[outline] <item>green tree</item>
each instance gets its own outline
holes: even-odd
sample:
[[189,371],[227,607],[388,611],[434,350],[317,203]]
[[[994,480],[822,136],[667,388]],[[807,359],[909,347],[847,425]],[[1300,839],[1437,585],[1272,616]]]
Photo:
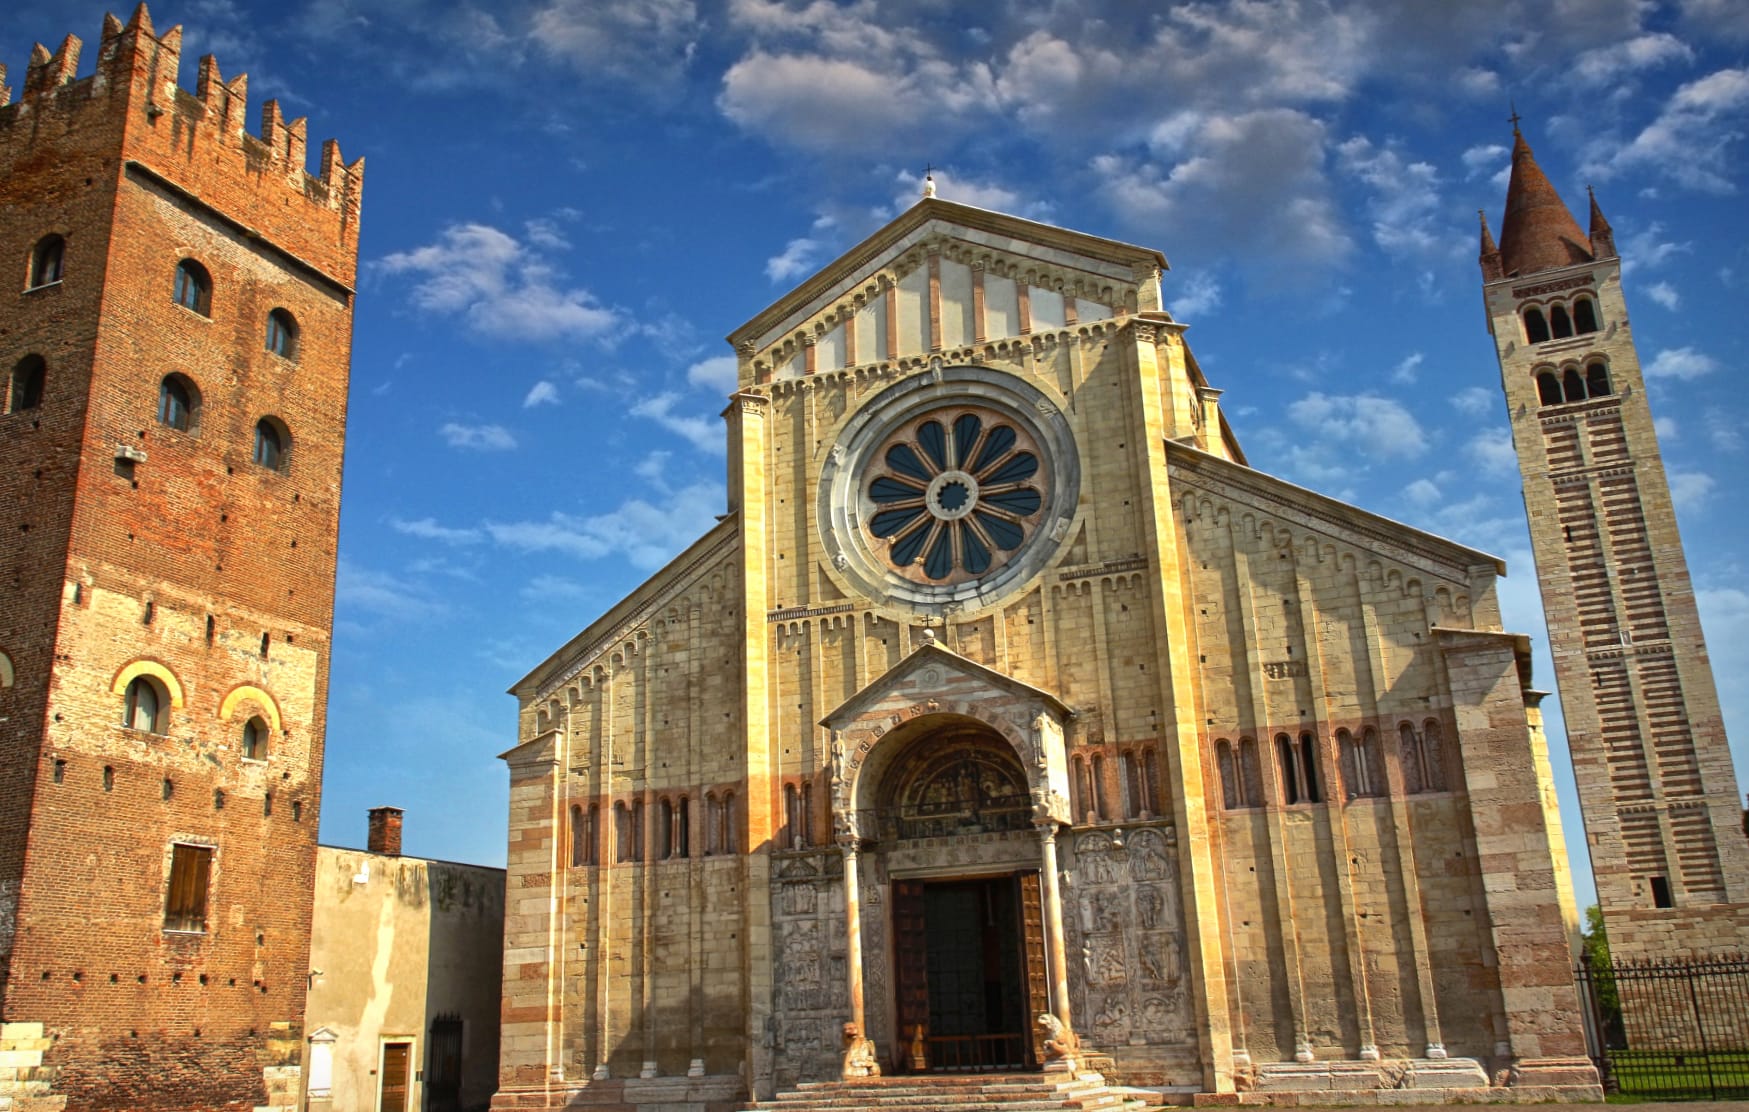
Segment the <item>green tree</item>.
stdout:
[[1618,1030],[1620,1025],[1620,1003],[1604,920],[1599,906],[1591,905],[1585,911],[1585,926],[1582,934],[1581,959],[1588,971],[1591,990],[1598,1012],[1597,1018],[1606,1036]]

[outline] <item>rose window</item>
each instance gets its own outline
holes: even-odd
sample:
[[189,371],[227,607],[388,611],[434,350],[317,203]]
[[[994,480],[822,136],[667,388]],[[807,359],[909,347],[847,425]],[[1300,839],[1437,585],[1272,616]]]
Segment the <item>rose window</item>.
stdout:
[[872,505],[867,531],[883,545],[890,565],[905,577],[921,583],[952,584],[976,578],[1005,563],[1033,533],[1046,500],[1048,477],[1035,442],[1009,419],[991,411],[960,409],[930,413],[893,431],[870,464],[866,493]]

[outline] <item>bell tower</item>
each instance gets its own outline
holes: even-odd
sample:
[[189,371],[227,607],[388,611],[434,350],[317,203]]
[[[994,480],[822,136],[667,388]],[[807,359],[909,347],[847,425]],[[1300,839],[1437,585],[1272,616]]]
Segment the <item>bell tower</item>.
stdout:
[[296,1102],[308,965],[362,170],[324,143],[317,175],[306,170],[306,126],[265,102],[259,135],[245,129],[247,81],[202,58],[192,93],[179,86],[181,28],[156,32],[143,4],[128,22],[106,18],[85,76],[78,37],[33,50],[16,98],[0,83],[0,484],[8,542],[0,557],[0,1064],[0,1106],[11,1110],[288,1107]]
[[1749,938],[1749,850],[1725,731],[1624,296],[1621,265],[1610,226],[1592,195],[1588,231],[1583,231],[1538,165],[1515,120],[1512,170],[1498,246],[1482,216],[1480,256],[1484,297],[1521,472],[1535,560],[1593,869],[1613,952],[1620,957],[1740,950]]

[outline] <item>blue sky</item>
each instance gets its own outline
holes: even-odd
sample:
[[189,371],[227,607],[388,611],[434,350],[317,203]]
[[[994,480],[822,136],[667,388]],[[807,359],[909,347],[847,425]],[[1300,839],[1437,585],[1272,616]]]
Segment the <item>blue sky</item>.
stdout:
[[[198,0],[154,6],[156,26],[185,25],[183,85],[210,51],[226,77],[247,71],[253,112],[270,96],[351,157],[367,157],[322,840],[360,845],[368,805],[405,806],[409,853],[501,864],[507,792],[498,753],[515,743],[515,705],[503,690],[708,527],[724,505],[722,402],[734,369],[723,335],[911,203],[930,163],[942,196],[1161,249],[1171,261],[1166,294],[1256,467],[1505,557],[1507,626],[1545,638],[1476,262],[1476,209],[1499,231],[1514,100],[1542,165],[1573,206],[1594,183],[1628,265],[1626,288],[1740,771],[1749,766],[1749,602],[1741,487],[1749,404],[1730,384],[1749,357],[1749,208],[1742,195],[1749,116],[1749,6],[1738,0],[1471,0],[1459,5],[1256,0],[1226,4],[858,2],[759,0]],[[16,0],[0,9],[0,56],[19,85],[30,45],[76,32],[94,52],[103,2]],[[1574,798],[1562,797],[1576,863],[1584,867]]]

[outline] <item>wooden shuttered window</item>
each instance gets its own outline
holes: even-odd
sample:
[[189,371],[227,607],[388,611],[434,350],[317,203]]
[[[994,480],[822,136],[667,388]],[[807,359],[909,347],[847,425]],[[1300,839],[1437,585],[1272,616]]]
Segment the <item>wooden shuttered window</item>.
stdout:
[[174,931],[204,932],[206,928],[208,886],[213,847],[176,842],[172,847],[173,853],[165,910],[164,929]]

